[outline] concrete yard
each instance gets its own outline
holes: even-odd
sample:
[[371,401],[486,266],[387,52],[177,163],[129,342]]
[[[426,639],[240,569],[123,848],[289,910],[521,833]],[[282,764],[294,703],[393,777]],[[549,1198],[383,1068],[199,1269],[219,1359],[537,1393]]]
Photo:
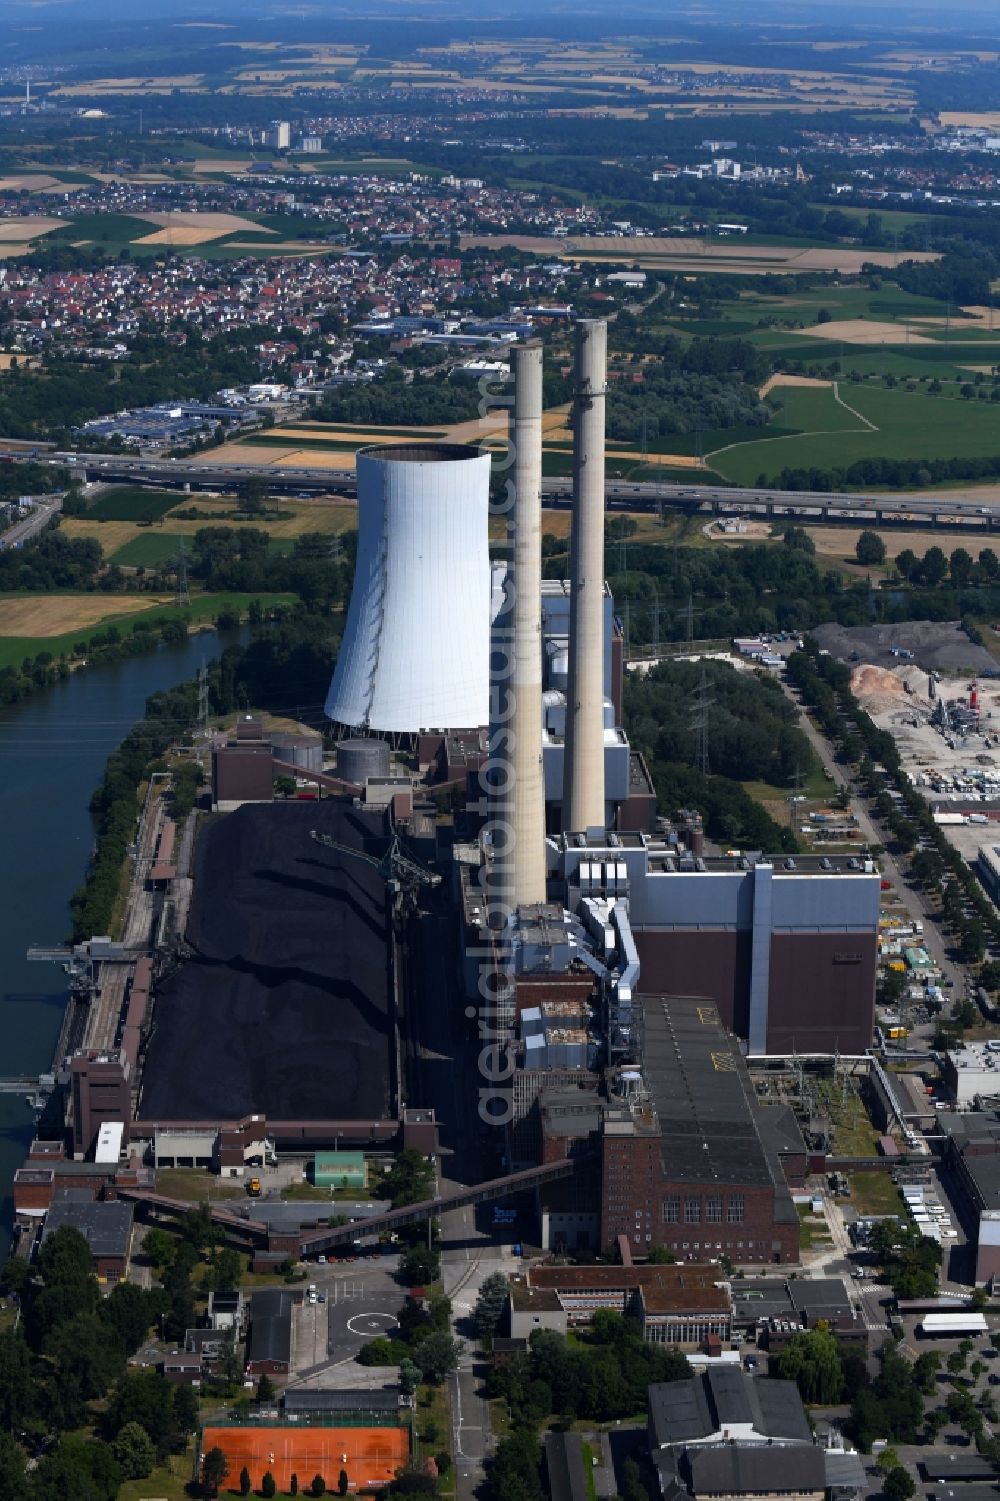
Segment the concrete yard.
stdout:
[[202,831],[195,856],[194,895],[186,938],[195,953],[158,991],[138,1113],[146,1119],[232,1119],[256,1110],[274,1119],[378,1119],[390,1112],[391,1021],[385,888],[379,873],[363,862],[316,845],[308,835],[314,827],[353,847],[381,853],[380,821],[350,808],[326,802],[295,805],[247,805],[229,816],[213,818]]

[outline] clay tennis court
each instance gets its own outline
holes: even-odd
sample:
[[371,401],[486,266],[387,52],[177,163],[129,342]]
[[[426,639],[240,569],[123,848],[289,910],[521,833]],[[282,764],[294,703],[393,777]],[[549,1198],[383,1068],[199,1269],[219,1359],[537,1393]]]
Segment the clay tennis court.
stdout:
[[409,1434],[405,1428],[254,1427],[250,1428],[204,1428],[201,1455],[218,1446],[226,1454],[229,1470],[224,1489],[238,1489],[240,1472],[246,1466],[254,1489],[260,1488],[264,1474],[270,1470],[280,1493],[289,1492],[292,1474],[297,1475],[300,1495],[317,1473],[322,1475],[330,1492],[336,1493],[341,1470],[346,1470],[353,1491],[386,1485],[409,1460]]

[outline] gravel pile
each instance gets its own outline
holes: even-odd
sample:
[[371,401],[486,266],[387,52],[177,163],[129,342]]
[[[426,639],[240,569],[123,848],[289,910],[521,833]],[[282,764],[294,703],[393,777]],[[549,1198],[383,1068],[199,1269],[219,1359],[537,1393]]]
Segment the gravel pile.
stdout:
[[946,674],[983,673],[989,669],[997,670],[996,661],[985,648],[972,644],[958,622],[911,621],[897,624],[868,627],[842,627],[831,623],[823,624],[811,632],[820,647],[844,662],[851,661],[853,653],[863,663],[898,669],[907,661],[891,653],[893,647],[910,652],[915,663],[926,671],[937,670]]

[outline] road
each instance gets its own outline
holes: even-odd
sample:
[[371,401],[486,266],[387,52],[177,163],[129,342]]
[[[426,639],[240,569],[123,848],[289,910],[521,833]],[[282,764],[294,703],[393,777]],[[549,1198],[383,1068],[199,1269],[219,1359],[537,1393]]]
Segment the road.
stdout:
[[[917,892],[912,889],[898,860],[887,851],[879,858],[885,878],[891,882],[897,899],[911,919],[922,922],[924,927],[923,943],[934,962],[940,968],[943,979],[952,983],[956,997],[964,995],[966,979],[963,972],[948,955],[934,915],[928,911]],[[786,695],[799,711],[801,727],[822,765],[838,787],[844,787],[851,796],[851,806],[863,835],[870,844],[884,847],[886,835],[876,825],[861,796],[851,785],[825,737],[820,733],[787,683],[782,683]]]
[[[849,524],[910,525],[921,522],[967,525],[971,531],[983,533],[1000,528],[1000,503],[982,505],[959,494],[879,496],[857,492],[845,494],[688,484],[631,483],[611,478],[605,483],[608,509],[657,511],[661,506],[694,512],[704,509],[728,513],[790,516]],[[137,482],[192,489],[233,491],[253,475],[265,476],[273,493],[330,494],[354,497],[357,485],[353,471],[224,462],[188,463],[184,461],[84,453],[45,454],[33,462],[74,468],[77,475],[89,481]],[[547,477],[541,486],[547,506],[570,505],[571,480]],[[25,461],[25,454],[11,454],[14,461]]]
[[62,497],[51,497],[37,504],[30,513],[16,523],[0,536],[0,550],[10,549],[20,545],[39,533],[61,510],[63,502]]

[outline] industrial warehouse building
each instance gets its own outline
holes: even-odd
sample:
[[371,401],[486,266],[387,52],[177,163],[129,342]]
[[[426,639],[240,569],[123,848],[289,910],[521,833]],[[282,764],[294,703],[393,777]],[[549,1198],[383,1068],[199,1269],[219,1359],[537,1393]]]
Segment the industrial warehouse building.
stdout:
[[673,838],[623,832],[613,836],[563,835],[549,841],[550,864],[566,884],[567,905],[575,911],[584,895],[607,893],[609,867],[628,899],[628,915],[646,990],[711,999],[726,1026],[747,1042],[750,1055],[863,1054],[872,1042],[880,882],[875,863],[850,856],[797,856],[793,857],[705,856],[676,832]]
[[720,1497],[785,1497],[821,1501],[828,1485],[823,1451],[816,1448],[802,1402],[794,1382],[755,1378],[735,1368],[715,1368],[686,1381],[650,1386],[647,1430],[649,1449],[663,1496]]
[[940,1125],[946,1139],[942,1160],[954,1171],[966,1202],[968,1216],[975,1228],[969,1239],[976,1244],[976,1284],[986,1284],[1000,1274],[1000,1111],[975,1111],[964,1113],[941,1113]]

